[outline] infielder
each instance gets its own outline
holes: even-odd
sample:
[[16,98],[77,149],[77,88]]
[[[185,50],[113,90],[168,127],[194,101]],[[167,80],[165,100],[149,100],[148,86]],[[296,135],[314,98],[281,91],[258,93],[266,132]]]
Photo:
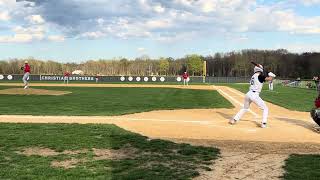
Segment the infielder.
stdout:
[[22,79],[24,84],[24,89],[27,89],[28,87],[28,83],[30,72],[30,64],[29,66],[28,61],[25,61],[25,63],[24,67],[21,67],[21,70],[24,70],[24,75]]
[[188,76],[187,72],[184,72],[183,76],[182,74],[184,85],[184,86],[187,85],[188,87],[188,82],[189,74]]
[[67,71],[64,73],[64,84],[67,83],[68,85],[69,81],[70,73]]
[[98,83],[99,79],[99,75],[97,74],[95,77],[96,83]]
[[229,123],[233,125],[234,124],[238,122],[242,117],[249,109],[250,105],[252,102],[259,106],[263,111],[263,114],[261,126],[262,128],[266,128],[267,126],[268,108],[265,103],[261,98],[259,95],[263,87],[263,83],[266,81],[271,81],[275,76],[272,72],[268,73],[267,77],[263,75],[263,66],[259,64],[254,63],[252,64],[255,64],[254,71],[254,75],[251,77],[250,84],[249,92],[246,94],[243,107],[235,116]]
[[273,80],[269,81],[269,90],[272,91],[273,91]]
[[313,79],[315,83],[316,88],[319,92],[320,82],[320,76],[317,76],[313,77]]

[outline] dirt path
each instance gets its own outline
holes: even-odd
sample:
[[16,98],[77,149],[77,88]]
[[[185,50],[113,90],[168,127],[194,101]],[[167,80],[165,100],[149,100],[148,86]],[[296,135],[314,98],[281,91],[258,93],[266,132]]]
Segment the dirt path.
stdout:
[[278,154],[265,154],[255,153],[235,152],[221,151],[221,158],[216,161],[212,168],[214,170],[208,173],[204,172],[202,176],[195,178],[197,180],[223,179],[224,180],[244,179],[261,180],[274,180],[279,179],[284,174],[284,170],[282,168],[284,164],[284,160],[288,158],[288,155]]
[[[115,124],[127,130],[139,133],[154,138],[170,139],[179,142],[186,142],[198,145],[215,146],[221,149],[222,157],[214,166],[214,171],[206,172],[200,179],[230,179],[276,179],[283,174],[283,160],[287,158],[288,154],[297,153],[320,153],[320,134],[313,131],[315,124],[309,117],[309,113],[292,111],[269,103],[267,105],[270,111],[269,115],[268,128],[264,129],[259,128],[261,117],[261,111],[254,105],[252,105],[252,110],[246,114],[242,120],[235,126],[229,126],[228,121],[239,109],[243,102],[244,94],[238,91],[228,87],[195,85],[187,87],[189,89],[197,89],[216,90],[235,105],[235,109],[203,109],[181,110],[172,110],[156,111],[120,116],[101,117],[69,116],[14,116],[6,115],[0,116],[0,122],[46,123],[100,123]],[[67,86],[76,87],[152,87],[185,88],[181,86],[171,85],[106,84],[70,84]],[[33,84],[33,86],[65,86],[62,84]],[[0,85],[15,85],[10,83]]]
[[320,144],[314,143],[288,143],[280,142],[282,143],[265,142],[243,141],[208,140],[180,139],[170,139],[173,141],[179,143],[189,143],[194,145],[209,146],[213,146],[219,148],[221,151],[220,158],[214,162],[211,168],[214,171],[203,171],[199,177],[195,178],[195,180],[210,180],[215,179],[232,180],[236,179],[257,180],[274,180],[281,179],[284,173],[283,166],[285,161],[290,154],[319,154],[320,150]]

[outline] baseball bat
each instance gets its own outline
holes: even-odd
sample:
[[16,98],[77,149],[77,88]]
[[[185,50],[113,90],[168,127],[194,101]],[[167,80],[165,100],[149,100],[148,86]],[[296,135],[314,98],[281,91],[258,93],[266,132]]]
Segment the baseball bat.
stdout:
[[[275,78],[277,76],[275,74],[270,71],[269,71],[265,68],[264,67],[264,71],[268,73],[264,73],[267,75],[265,76],[270,76],[270,75]],[[259,67],[259,64],[255,63],[256,62],[251,61],[252,64]],[[269,74],[270,73],[272,74]]]
[[251,63],[256,66],[258,66],[258,64],[252,61]]

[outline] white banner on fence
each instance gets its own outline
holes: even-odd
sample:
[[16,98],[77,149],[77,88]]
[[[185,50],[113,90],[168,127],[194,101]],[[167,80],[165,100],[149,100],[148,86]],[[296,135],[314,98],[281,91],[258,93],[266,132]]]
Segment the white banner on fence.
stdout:
[[43,81],[62,81],[66,79],[64,78],[68,78],[71,82],[72,80],[79,81],[94,81],[95,79],[94,77],[86,76],[74,76],[68,77],[62,76],[46,75],[41,75],[41,76],[40,80]]

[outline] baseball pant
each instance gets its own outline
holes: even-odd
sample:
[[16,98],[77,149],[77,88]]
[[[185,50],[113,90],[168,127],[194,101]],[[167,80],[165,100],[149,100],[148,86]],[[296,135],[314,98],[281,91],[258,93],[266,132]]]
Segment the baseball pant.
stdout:
[[269,83],[269,90],[273,90],[273,83]]
[[184,85],[188,85],[188,80],[186,79],[184,79]]
[[28,72],[26,72],[23,77],[22,79],[25,86],[29,85],[28,84],[29,77],[30,73]]
[[68,85],[69,81],[69,77],[65,76],[64,77],[64,83],[67,83]]
[[234,118],[234,120],[239,121],[242,117],[249,109],[250,105],[252,102],[256,104],[259,108],[263,110],[262,124],[263,123],[267,123],[268,112],[268,108],[263,100],[260,98],[259,93],[251,91],[249,91],[246,95],[245,97],[244,104],[243,108],[238,112]]

